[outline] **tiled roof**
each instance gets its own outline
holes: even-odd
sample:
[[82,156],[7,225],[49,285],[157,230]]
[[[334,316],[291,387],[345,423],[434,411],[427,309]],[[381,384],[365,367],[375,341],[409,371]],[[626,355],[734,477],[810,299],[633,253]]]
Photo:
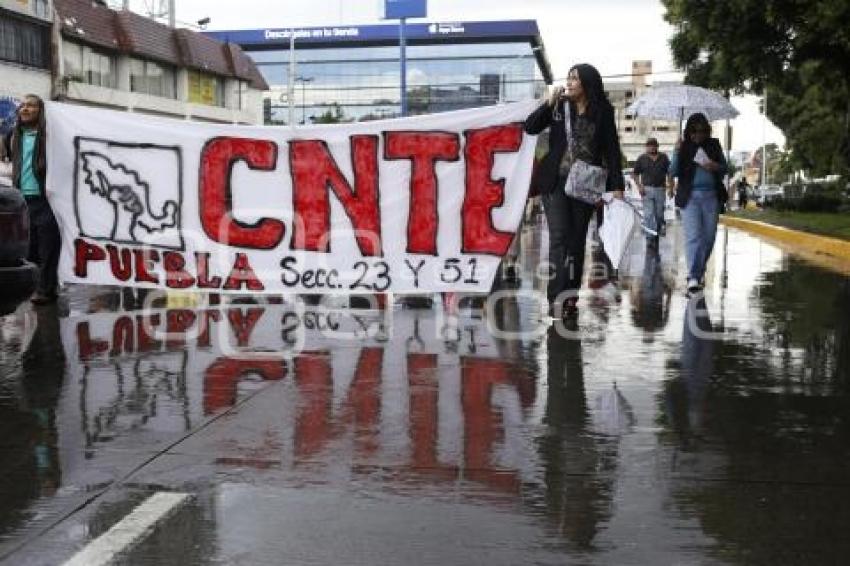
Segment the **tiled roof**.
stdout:
[[217,41],[186,29],[177,29],[176,35],[182,56],[183,63],[187,67],[222,75],[230,75],[234,74],[230,68],[227,59],[224,55],[223,44]]
[[269,90],[268,84],[252,59],[242,50],[240,46],[234,43],[224,44],[226,54],[228,55],[232,68],[236,76],[243,80],[247,81],[255,88],[262,90]]
[[55,4],[58,11],[62,32],[67,37],[76,39],[95,46],[114,50],[120,48],[120,40],[118,32],[118,28],[115,24],[115,12],[91,0],[56,0]]
[[124,39],[123,46],[127,52],[147,58],[173,64],[181,59],[175,38],[174,30],[147,18],[129,11],[116,12],[118,26]]
[[96,0],[54,0],[59,17],[62,33],[66,38],[86,43],[99,48],[187,68],[205,71],[219,76],[234,77],[247,81],[255,88],[266,91],[269,87],[252,60],[235,44],[223,43],[199,33],[186,29],[174,29],[132,12],[112,10]]

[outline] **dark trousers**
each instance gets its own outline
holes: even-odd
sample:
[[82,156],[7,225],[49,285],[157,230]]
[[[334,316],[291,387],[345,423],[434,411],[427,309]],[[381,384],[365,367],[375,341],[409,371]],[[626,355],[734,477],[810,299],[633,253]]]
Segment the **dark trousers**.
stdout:
[[43,198],[31,198],[27,200],[30,223],[30,236],[29,255],[28,259],[39,267],[39,279],[37,291],[44,295],[55,295],[58,291],[58,277],[57,272],[60,254],[61,239],[58,225],[47,200]]
[[550,277],[547,289],[547,297],[553,302],[562,291],[575,291],[580,288],[584,268],[585,252],[588,226],[595,208],[591,205],[566,196],[561,188],[564,183],[559,183],[552,192],[542,197],[549,233],[549,261],[554,272],[550,272]]

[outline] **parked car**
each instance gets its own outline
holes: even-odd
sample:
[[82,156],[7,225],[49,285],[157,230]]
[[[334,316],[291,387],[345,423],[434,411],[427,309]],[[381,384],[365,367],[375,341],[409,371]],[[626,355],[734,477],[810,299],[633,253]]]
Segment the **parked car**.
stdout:
[[783,198],[784,193],[782,187],[778,185],[762,185],[757,188],[756,193],[757,194],[756,201],[759,206],[764,206]]
[[26,203],[20,192],[12,187],[0,185],[0,291],[0,317],[9,314],[15,310],[20,303],[28,298],[34,292],[38,274],[36,266],[26,260],[29,243],[29,222]]

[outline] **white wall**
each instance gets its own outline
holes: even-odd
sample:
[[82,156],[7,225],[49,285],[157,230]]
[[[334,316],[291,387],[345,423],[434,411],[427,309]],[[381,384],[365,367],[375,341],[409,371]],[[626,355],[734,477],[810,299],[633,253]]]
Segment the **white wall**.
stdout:
[[35,94],[49,100],[51,88],[51,77],[49,71],[33,69],[6,63],[0,63],[0,96],[9,96],[20,99],[27,94]]
[[[68,101],[123,110],[150,113],[184,119],[195,119],[204,121],[226,123],[263,124],[263,114],[262,91],[251,88],[242,82],[242,104],[240,109],[236,93],[238,82],[232,79],[226,80],[225,95],[226,108],[188,103],[188,72],[184,69],[177,69],[177,98],[173,99],[130,92],[130,56],[118,56],[116,60],[117,82],[118,88],[107,88],[74,81],[66,81],[65,95]],[[50,85],[49,76],[47,72],[47,93]],[[64,45],[71,43],[63,40]]]

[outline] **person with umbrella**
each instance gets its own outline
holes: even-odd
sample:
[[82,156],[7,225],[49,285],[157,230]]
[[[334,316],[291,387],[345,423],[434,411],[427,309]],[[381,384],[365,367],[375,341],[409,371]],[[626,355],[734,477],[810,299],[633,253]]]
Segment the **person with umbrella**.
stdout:
[[676,149],[671,160],[670,175],[678,180],[675,198],[676,206],[681,209],[686,241],[686,254],[688,273],[687,285],[688,293],[694,294],[703,288],[706,266],[714,245],[720,207],[727,196],[723,178],[727,170],[727,165],[719,139],[711,137],[711,126],[703,113],[695,113],[687,119],[683,137],[676,144]]
[[621,154],[613,107],[606,97],[601,77],[597,69],[588,64],[579,64],[570,69],[566,82],[566,89],[560,87],[535,111],[526,120],[525,131],[534,136],[549,128],[549,150],[538,168],[536,181],[540,187],[549,233],[549,262],[553,271],[549,276],[547,291],[550,314],[557,313],[567,317],[577,314],[577,293],[582,281],[588,225],[594,211],[594,205],[566,195],[565,188],[571,167],[579,161],[596,166],[603,166],[608,170],[604,189],[622,200],[624,193],[624,180],[621,168]]

